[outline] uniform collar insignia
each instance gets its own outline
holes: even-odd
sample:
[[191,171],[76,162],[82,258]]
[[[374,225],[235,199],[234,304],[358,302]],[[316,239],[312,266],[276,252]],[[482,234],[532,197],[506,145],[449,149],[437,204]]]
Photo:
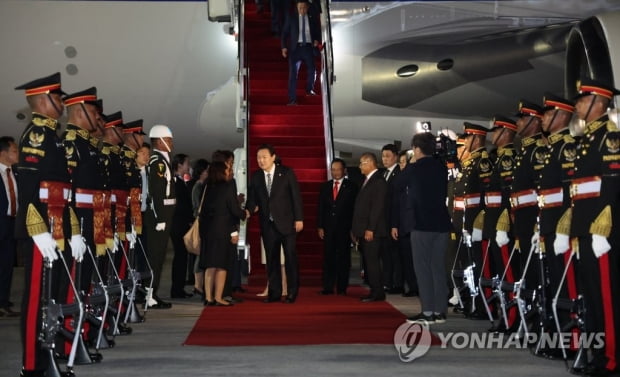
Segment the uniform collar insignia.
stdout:
[[33,113],[32,116],[32,122],[35,126],[42,127],[47,127],[55,131],[58,124],[57,120],[41,114],[37,113]]

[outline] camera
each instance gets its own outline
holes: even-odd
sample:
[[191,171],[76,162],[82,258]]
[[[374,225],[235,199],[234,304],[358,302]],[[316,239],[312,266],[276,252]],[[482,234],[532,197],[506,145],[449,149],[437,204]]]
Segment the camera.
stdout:
[[456,163],[458,159],[457,156],[457,143],[449,137],[442,133],[440,133],[436,138],[436,143],[434,157],[441,159],[445,163]]

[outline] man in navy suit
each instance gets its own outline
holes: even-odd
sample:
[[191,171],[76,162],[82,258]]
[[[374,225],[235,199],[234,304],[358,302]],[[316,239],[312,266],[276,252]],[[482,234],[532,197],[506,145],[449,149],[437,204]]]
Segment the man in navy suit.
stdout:
[[269,291],[265,303],[280,301],[282,293],[282,280],[281,273],[280,248],[284,250],[288,294],[284,303],[294,303],[298,294],[299,280],[298,263],[296,249],[296,234],[303,229],[303,206],[298,181],[293,171],[289,168],[275,164],[276,156],[275,151],[271,145],[260,145],[257,151],[257,161],[260,168],[252,174],[249,183],[246,209],[251,213],[259,213],[260,228],[266,254],[266,265],[269,282]]
[[350,234],[354,205],[358,189],[355,184],[345,177],[346,165],[343,160],[336,158],[331,162],[331,174],[333,179],[323,183],[320,189],[319,197],[317,223],[318,235],[324,242],[323,277],[323,290],[318,293],[325,295],[334,294],[333,288],[335,283],[337,293],[345,296],[348,285],[351,262],[351,245]]
[[15,260],[16,244],[14,236],[15,218],[17,207],[17,187],[15,178],[12,172],[13,165],[18,162],[18,158],[17,145],[12,137],[4,136],[0,138],[0,185],[0,317],[14,317],[19,316],[19,313],[12,310],[9,303],[13,270]]
[[289,59],[288,105],[297,105],[297,100],[296,96],[297,76],[300,62],[303,61],[307,69],[307,74],[306,95],[316,95],[313,89],[314,85],[315,77],[314,53],[319,44],[321,35],[320,20],[316,11],[310,11],[308,0],[299,0],[297,4],[297,13],[287,15],[282,31],[281,38],[281,42],[282,56]]

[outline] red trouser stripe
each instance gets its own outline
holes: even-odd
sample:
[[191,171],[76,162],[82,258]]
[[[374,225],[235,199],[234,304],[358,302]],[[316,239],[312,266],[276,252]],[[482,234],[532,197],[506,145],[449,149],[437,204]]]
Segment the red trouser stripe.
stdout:
[[25,343],[24,369],[28,371],[35,370],[36,359],[36,355],[38,348],[38,318],[40,310],[41,281],[42,273],[43,259],[41,253],[35,243],[33,250],[33,254],[30,281],[30,288],[28,305],[28,309],[26,315],[25,333],[26,337],[24,341]]
[[[576,285],[575,274],[574,261],[570,266],[567,271],[566,278],[567,290],[569,298],[573,300],[577,298],[577,290]],[[576,326],[571,332],[573,335],[570,345],[570,350],[577,350],[579,347],[578,341],[577,341],[580,331]],[[564,255],[564,265],[566,266],[569,262],[571,260],[572,248],[568,248],[570,249],[562,255]],[[571,318],[575,318],[576,314],[574,313],[570,313]]]
[[[501,255],[504,267],[506,268],[506,273],[504,278],[507,282],[512,283],[514,282],[514,279],[511,266],[509,264],[510,255],[510,251],[508,245],[503,245],[500,250],[501,250]],[[508,327],[512,326],[515,322],[517,318],[517,308],[518,307],[514,306],[509,309],[508,316]],[[508,292],[508,300],[514,300],[514,292]]]
[[609,254],[606,253],[599,258],[599,265],[601,285],[602,307],[603,307],[605,326],[605,354],[608,359],[606,368],[611,371],[615,370],[616,366],[615,352],[616,352],[615,336],[614,321],[613,304],[611,292],[611,282],[609,270]]

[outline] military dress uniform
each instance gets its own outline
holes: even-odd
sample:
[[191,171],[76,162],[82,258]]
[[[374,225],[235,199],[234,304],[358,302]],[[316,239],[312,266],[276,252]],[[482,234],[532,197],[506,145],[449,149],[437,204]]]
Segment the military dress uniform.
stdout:
[[[543,168],[540,172],[540,180],[538,185],[540,247],[545,256],[545,263],[549,272],[546,293],[549,298],[554,297],[559,287],[565,267],[569,261],[571,253],[564,250],[554,250],[554,243],[556,236],[556,229],[564,213],[571,205],[569,189],[571,180],[575,174],[576,140],[572,137],[567,127],[547,136],[548,144]],[[571,101],[547,93],[543,101],[544,111],[560,110],[572,113],[575,109]],[[578,296],[573,265],[567,272],[566,281],[562,286],[560,297],[574,299]],[[564,311],[558,311],[560,325],[565,325],[569,320],[569,314]],[[556,328],[552,326],[552,332]]]
[[[453,224],[455,232],[460,236],[462,242],[464,242],[464,231],[471,235],[475,227],[481,230],[483,218],[479,216],[484,208],[484,190],[483,185],[488,184],[492,167],[488,162],[488,154],[485,148],[481,147],[471,152],[469,157],[462,162],[462,171],[455,181],[453,208]],[[459,245],[460,250],[457,256],[458,260],[456,264],[457,268],[465,268],[473,262],[475,263],[474,274],[476,287],[479,278],[482,264],[482,258],[480,242],[473,242],[469,251],[465,244]],[[486,135],[488,130],[482,126],[465,122],[464,132],[468,135]],[[485,309],[480,310],[481,300],[477,304],[477,313],[466,313],[466,315],[481,315]]]
[[[148,164],[148,189],[150,200],[150,205],[145,213],[145,225],[146,237],[148,241],[148,255],[153,271],[153,294],[156,296],[159,285],[170,232],[171,222],[173,215],[176,202],[175,188],[173,172],[170,163],[168,153],[162,152],[154,148]],[[165,224],[163,230],[157,230],[158,224]],[[158,302],[162,301],[156,298]]]
[[[511,247],[510,243],[499,246],[496,240],[498,231],[506,232],[507,237],[511,229],[510,214],[510,196],[512,188],[513,171],[516,165],[515,160],[516,151],[513,143],[509,143],[498,148],[496,157],[493,162],[492,175],[485,191],[485,211],[483,233],[483,238],[488,248],[488,259],[484,265],[490,265],[490,275],[502,278],[509,283],[515,283],[512,266],[508,265],[510,258]],[[517,126],[511,119],[497,115],[493,121],[494,126],[490,132],[516,132]],[[516,307],[508,311],[508,325],[512,326],[516,318]],[[509,294],[509,299],[512,299],[512,294]],[[485,244],[482,249],[485,250]]]
[[[42,114],[33,113],[31,121],[26,128],[19,141],[19,162],[17,168],[17,183],[19,205],[16,217],[16,226],[15,230],[20,250],[24,256],[25,278],[24,294],[22,300],[22,319],[21,324],[23,352],[23,376],[43,376],[44,371],[48,369],[50,360],[46,356],[39,338],[41,330],[42,299],[49,299],[42,290],[43,286],[44,260],[31,236],[50,231],[60,251],[65,250],[66,226],[71,188],[63,144],[57,134],[58,124],[57,120]],[[29,82],[15,89],[26,89],[26,96],[55,93],[64,94],[61,89],[60,73]],[[72,234],[80,234],[74,214],[71,229]],[[57,296],[58,286],[52,286],[52,295]]]
[[[591,364],[595,371],[613,371],[618,369],[618,354],[620,350],[617,343],[620,321],[620,307],[618,291],[620,284],[620,209],[620,132],[616,124],[609,119],[607,115],[603,115],[597,119],[586,124],[584,135],[581,140],[575,163],[575,174],[570,187],[572,203],[572,220],[570,230],[571,237],[576,237],[572,244],[573,248],[578,247],[579,263],[579,286],[584,298],[586,310],[586,332],[591,333],[605,333],[605,347],[601,349],[593,349]],[[605,84],[585,79],[578,83],[579,96],[590,95],[599,95],[610,99],[619,92]],[[606,250],[594,250],[593,243],[596,237],[600,240],[606,239],[612,249]]]

